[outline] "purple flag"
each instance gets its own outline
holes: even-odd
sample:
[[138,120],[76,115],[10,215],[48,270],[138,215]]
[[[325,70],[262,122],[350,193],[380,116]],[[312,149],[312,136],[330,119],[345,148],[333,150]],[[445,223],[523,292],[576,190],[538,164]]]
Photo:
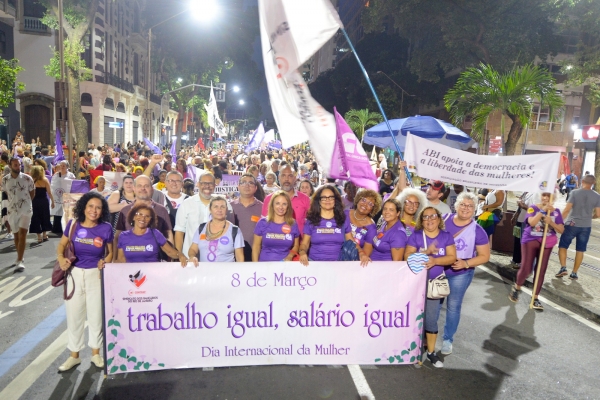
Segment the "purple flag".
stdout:
[[151,142],[145,137],[143,139],[146,145],[156,154],[162,154],[162,151],[156,145]]
[[245,149],[245,152],[248,153],[258,148],[259,148],[265,137],[265,133],[264,129],[262,121],[255,131],[249,143]]
[[176,146],[177,137],[174,137],[172,143],[170,150],[170,153],[172,157],[172,161],[175,162],[176,162],[177,157]]
[[61,137],[60,132],[58,128],[56,128],[55,145],[56,143],[56,155],[53,160],[52,163],[53,166],[56,166],[60,161],[65,160],[64,153],[63,153]]
[[334,106],[334,111],[336,123],[336,141],[331,160],[329,178],[349,180],[357,186],[378,191],[379,187],[376,176],[372,170],[369,160],[360,142],[341,115],[337,111]]

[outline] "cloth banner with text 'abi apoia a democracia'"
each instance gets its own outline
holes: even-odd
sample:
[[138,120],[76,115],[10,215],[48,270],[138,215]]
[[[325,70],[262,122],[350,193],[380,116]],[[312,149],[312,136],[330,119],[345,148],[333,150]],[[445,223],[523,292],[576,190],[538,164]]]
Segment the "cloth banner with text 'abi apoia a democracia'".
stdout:
[[370,364],[383,365],[416,363],[420,356],[426,273],[413,274],[405,262],[374,262],[364,269],[356,262],[314,262],[306,267],[296,262],[274,262],[249,264],[229,263],[203,263],[195,269],[191,264],[184,269],[177,263],[141,263],[107,264],[103,272],[106,361],[109,374],[165,369],[284,364]]
[[434,179],[466,186],[503,190],[537,192],[553,192],[557,177],[560,159],[560,153],[555,153],[513,156],[491,156],[479,155],[455,149],[408,133],[406,143],[405,158],[409,171],[423,178]]

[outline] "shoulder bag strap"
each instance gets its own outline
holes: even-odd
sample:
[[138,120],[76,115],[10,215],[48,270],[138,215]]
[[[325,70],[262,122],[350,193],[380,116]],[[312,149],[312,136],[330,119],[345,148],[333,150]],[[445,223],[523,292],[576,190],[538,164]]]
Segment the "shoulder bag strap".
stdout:
[[465,226],[459,231],[455,234],[454,233],[453,238],[455,238],[461,234],[464,230],[470,226],[471,226],[472,223],[474,223],[474,221],[471,221],[470,223]]

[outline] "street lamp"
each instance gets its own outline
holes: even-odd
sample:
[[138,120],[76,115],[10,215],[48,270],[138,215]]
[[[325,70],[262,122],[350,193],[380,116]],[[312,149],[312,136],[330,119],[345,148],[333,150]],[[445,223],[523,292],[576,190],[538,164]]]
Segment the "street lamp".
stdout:
[[195,18],[206,17],[211,17],[216,14],[218,9],[215,0],[195,0],[190,3],[187,9],[175,14],[170,17],[155,24],[148,29],[148,57],[147,64],[146,87],[146,102],[145,117],[146,121],[145,126],[145,136],[150,138],[151,123],[152,119],[151,118],[152,112],[150,108],[150,91],[151,69],[151,58],[152,36],[152,29],[174,18],[187,12],[190,12]]
[[239,101],[239,105],[244,105],[245,103],[246,102],[242,99],[240,100]]
[[377,71],[377,74],[382,74],[385,76],[393,83],[399,88],[401,89],[401,104],[400,117],[404,116],[403,115],[403,102],[404,94],[405,94],[411,97],[415,97],[415,95],[411,95],[407,92],[397,83],[390,77],[385,73],[381,71]]

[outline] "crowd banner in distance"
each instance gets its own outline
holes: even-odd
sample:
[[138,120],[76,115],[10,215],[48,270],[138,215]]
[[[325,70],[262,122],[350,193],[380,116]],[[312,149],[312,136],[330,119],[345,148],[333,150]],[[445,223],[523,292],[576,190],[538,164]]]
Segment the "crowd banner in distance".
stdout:
[[553,192],[557,177],[560,159],[560,153],[555,153],[513,156],[492,156],[478,155],[439,144],[434,141],[407,134],[405,158],[409,171],[423,178],[433,179],[466,186],[502,190],[537,192]]
[[374,262],[364,269],[356,262],[311,262],[307,268],[296,262],[269,262],[251,264],[227,263],[204,263],[196,268],[191,265],[183,269],[179,263],[141,263],[107,264],[104,271],[104,294],[106,363],[109,374],[166,369],[281,364],[410,364],[418,362],[421,350],[426,273],[413,273],[405,262]]

